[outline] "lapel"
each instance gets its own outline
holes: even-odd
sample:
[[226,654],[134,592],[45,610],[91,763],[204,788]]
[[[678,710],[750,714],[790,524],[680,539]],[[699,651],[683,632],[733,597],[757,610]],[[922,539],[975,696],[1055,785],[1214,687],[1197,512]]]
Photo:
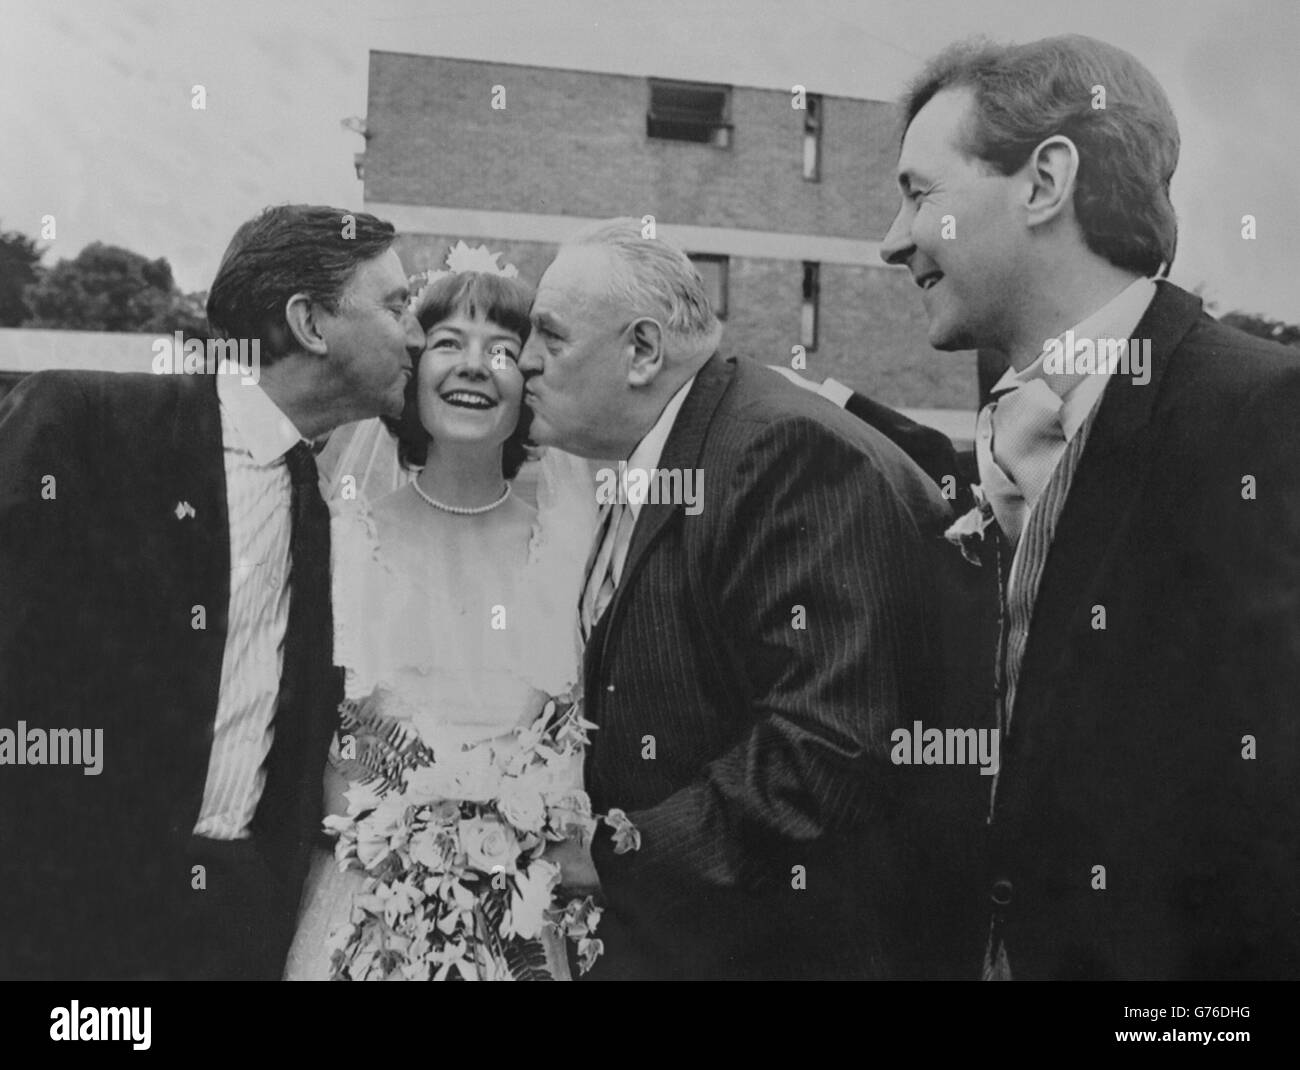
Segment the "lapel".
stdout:
[[[220,413],[215,376],[176,376],[174,402],[169,424],[160,429],[161,445],[166,449],[163,480],[164,506],[170,513],[161,519],[174,533],[168,558],[156,562],[158,584],[183,617],[182,634],[186,637],[161,657],[184,656],[188,667],[177,679],[180,692],[166,706],[176,720],[170,727],[178,750],[170,759],[188,770],[184,783],[184,797],[167,799],[173,833],[187,837],[199,814],[220,690],[230,591],[230,540]],[[207,627],[197,635],[189,630],[191,605],[205,606]],[[181,502],[193,508],[192,515],[179,519],[173,511]]]
[[595,563],[607,530],[613,506],[602,504],[598,513],[598,519],[587,558],[582,573],[582,582],[579,588],[576,606],[581,629],[587,596]]
[[[1200,317],[1202,300],[1161,279],[1155,296],[1132,337],[1151,340],[1151,379],[1144,385],[1135,385],[1129,376],[1114,375],[1106,388],[1075,473],[1042,570],[1023,660],[1017,706],[1040,659],[1065,649],[1061,641],[1078,606],[1080,591],[1087,591],[1115,541],[1123,536],[1124,528],[1120,521],[1135,505],[1149,473],[1155,432],[1150,417],[1175,350]],[[1017,722],[1028,711],[1016,711]]]
[[215,716],[226,632],[230,585],[230,538],[220,412],[214,376],[179,376],[176,403],[169,431],[168,499],[190,504],[194,515],[182,520],[167,519],[178,526],[182,540],[175,559],[176,575],[164,578],[181,594],[206,607],[206,625],[202,659],[186,677],[190,681],[189,706],[210,725]]
[[179,393],[170,431],[171,478],[177,501],[187,502],[194,508],[194,516],[183,522],[191,532],[190,574],[200,579],[195,589],[208,592],[213,601],[208,607],[209,624],[217,618],[224,639],[227,604],[229,599],[230,537],[220,412],[214,376],[184,376],[179,381]]
[[[731,383],[736,371],[736,358],[723,359],[716,352],[701,368],[677,416],[657,466],[661,469],[691,469],[699,467],[699,460],[714,412]],[[626,594],[633,586],[649,551],[671,521],[683,514],[684,504],[654,504],[647,502],[641,507],[620,581],[610,605],[590,638],[589,648],[600,650],[599,659],[588,659],[592,672],[597,672],[606,655],[609,638],[623,609]]]

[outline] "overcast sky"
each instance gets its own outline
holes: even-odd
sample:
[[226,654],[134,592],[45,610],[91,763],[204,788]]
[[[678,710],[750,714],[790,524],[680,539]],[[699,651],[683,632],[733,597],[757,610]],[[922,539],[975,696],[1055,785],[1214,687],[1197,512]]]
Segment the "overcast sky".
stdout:
[[[99,240],[169,259],[184,290],[206,289],[233,228],[267,204],[301,200],[359,207],[362,193],[351,159],[364,145],[339,120],[366,112],[367,51],[378,49],[782,88],[798,84],[827,93],[892,100],[923,59],[950,41],[976,32],[1009,41],[1075,31],[1100,37],[1133,51],[1165,86],[1179,118],[1183,148],[1173,191],[1181,225],[1174,281],[1200,287],[1222,312],[1234,307],[1299,322],[1300,171],[1300,5],[1293,0],[1036,0],[1032,3],[988,0],[751,0],[375,0],[371,2],[276,0],[0,0],[0,226],[38,236],[42,215],[54,214],[58,229],[47,263]],[[1241,239],[1241,218],[1249,212],[1259,221],[1256,241]],[[207,110],[191,108],[191,86],[206,86]]]

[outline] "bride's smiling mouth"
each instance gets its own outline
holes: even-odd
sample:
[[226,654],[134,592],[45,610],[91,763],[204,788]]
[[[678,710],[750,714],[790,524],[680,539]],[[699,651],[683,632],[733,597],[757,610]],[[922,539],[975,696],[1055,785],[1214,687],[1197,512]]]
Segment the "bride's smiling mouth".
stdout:
[[481,392],[467,389],[455,389],[438,395],[444,403],[457,407],[479,410],[489,410],[498,406],[499,401]]

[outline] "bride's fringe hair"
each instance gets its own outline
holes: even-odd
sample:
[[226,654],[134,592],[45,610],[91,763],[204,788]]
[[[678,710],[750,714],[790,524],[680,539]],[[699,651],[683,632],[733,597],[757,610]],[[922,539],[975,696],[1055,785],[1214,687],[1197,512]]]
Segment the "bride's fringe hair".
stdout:
[[[521,280],[480,272],[461,272],[438,279],[419,294],[414,312],[425,334],[437,324],[460,313],[471,319],[480,318],[519,334],[521,343],[527,342],[530,331],[529,312],[533,297],[533,289]],[[406,467],[421,467],[426,461],[429,436],[418,417],[418,361],[416,374],[407,383],[405,407],[400,418],[382,418],[398,439],[399,457]],[[502,449],[503,478],[513,479],[528,457],[527,444],[532,412],[521,402],[519,422]]]

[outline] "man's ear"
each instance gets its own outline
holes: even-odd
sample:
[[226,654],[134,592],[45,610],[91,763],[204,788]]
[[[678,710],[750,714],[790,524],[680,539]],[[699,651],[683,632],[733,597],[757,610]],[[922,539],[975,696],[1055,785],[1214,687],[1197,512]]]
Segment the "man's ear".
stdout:
[[323,357],[327,355],[328,347],[321,331],[321,325],[319,317],[319,306],[305,293],[296,293],[287,300],[285,308],[285,318],[295,346],[312,355]]
[[663,327],[655,320],[648,317],[642,317],[629,326],[628,343],[632,351],[628,374],[629,383],[634,386],[648,386],[662,370],[664,365]]
[[1026,164],[1029,182],[1029,195],[1025,206],[1027,214],[1026,221],[1030,226],[1040,226],[1057,218],[1064,212],[1071,212],[1079,165],[1078,150],[1071,139],[1063,135],[1053,135],[1039,144],[1030,155]]

